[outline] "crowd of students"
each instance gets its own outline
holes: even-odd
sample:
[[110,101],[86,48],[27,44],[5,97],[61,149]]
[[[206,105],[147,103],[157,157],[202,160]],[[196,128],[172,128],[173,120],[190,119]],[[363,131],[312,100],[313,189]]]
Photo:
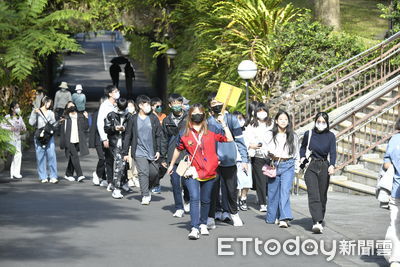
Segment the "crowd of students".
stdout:
[[[175,209],[173,216],[179,218],[190,212],[191,222],[190,239],[197,239],[202,235],[208,235],[210,229],[216,229],[215,220],[231,221],[234,227],[244,225],[238,213],[248,210],[247,196],[250,189],[256,190],[259,212],[265,212],[265,221],[285,229],[293,218],[290,203],[290,194],[296,170],[301,163],[311,162],[304,175],[309,191],[310,210],[314,223],[312,231],[322,233],[330,174],[333,173],[336,156],[335,135],[329,131],[329,119],[326,113],[318,113],[315,119],[315,127],[304,136],[302,145],[293,129],[291,118],[287,112],[281,110],[272,118],[266,103],[253,101],[250,105],[248,114],[222,112],[223,104],[216,99],[216,93],[211,93],[207,100],[207,107],[200,104],[188,105],[188,100],[176,93],[169,95],[167,105],[170,111],[168,115],[162,112],[162,101],[158,98],[151,99],[143,94],[134,100],[121,99],[118,87],[108,86],[105,90],[105,95],[100,101],[99,109],[92,114],[89,128],[89,115],[85,110],[85,98],[81,97],[82,85],[77,86],[75,98],[66,90],[68,86],[63,81],[56,95],[56,114],[52,111],[53,103],[51,98],[43,95],[39,106],[34,108],[28,122],[37,128],[34,139],[39,180],[43,183],[58,183],[54,135],[44,129],[50,125],[60,134],[60,147],[64,149],[68,163],[64,178],[70,182],[84,180],[80,157],[87,155],[90,148],[95,148],[98,159],[92,178],[93,184],[107,188],[113,198],[121,200],[126,192],[132,192],[131,187],[140,187],[141,205],[150,205],[152,194],[161,193],[160,178],[170,177]],[[10,175],[14,178],[21,178],[19,166],[21,159],[18,134],[26,128],[19,114],[18,103],[13,103],[7,118],[15,139],[18,153],[15,154]],[[181,163],[187,161],[191,167],[182,174],[178,170]],[[89,145],[85,137],[89,131]],[[47,133],[49,137],[47,141],[42,135]]]

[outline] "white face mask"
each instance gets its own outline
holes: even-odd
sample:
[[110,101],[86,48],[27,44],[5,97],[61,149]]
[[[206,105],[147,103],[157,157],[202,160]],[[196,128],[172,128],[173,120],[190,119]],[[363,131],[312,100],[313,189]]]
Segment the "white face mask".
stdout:
[[114,99],[117,100],[120,98],[120,92],[116,92],[114,96]]
[[82,93],[82,90],[77,90],[77,93],[80,94]]
[[318,131],[322,132],[323,131],[327,128],[327,124],[325,123],[316,123],[315,125],[318,130]]
[[143,112],[147,114],[151,112],[152,110],[150,105],[142,105],[142,108]]
[[135,112],[135,108],[131,106],[127,108],[127,109],[129,113],[134,113]]
[[240,127],[244,127],[245,124],[245,120],[239,120]]
[[16,114],[19,114],[20,112],[20,108],[17,108],[14,110]]
[[266,120],[264,119],[268,117],[268,113],[264,111],[260,112],[257,113],[257,118],[260,120]]

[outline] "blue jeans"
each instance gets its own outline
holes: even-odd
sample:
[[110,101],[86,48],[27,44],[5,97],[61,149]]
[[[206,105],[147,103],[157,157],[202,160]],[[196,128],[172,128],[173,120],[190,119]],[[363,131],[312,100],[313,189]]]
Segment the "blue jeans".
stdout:
[[184,181],[182,180],[186,179],[180,176],[176,173],[176,171],[177,165],[175,165],[173,171],[174,172],[170,175],[173,193],[174,200],[175,204],[175,208],[176,210],[181,209],[183,209],[182,190],[182,186],[183,184],[184,194],[184,198],[185,202],[189,202],[189,193],[186,186]]
[[268,205],[266,217],[266,222],[274,224],[276,219],[283,220],[293,220],[290,203],[290,190],[292,186],[295,173],[294,172],[294,159],[289,160],[284,162],[280,162],[277,168],[277,176],[274,178],[268,178]]
[[[44,180],[50,177],[50,179],[56,179],[58,178],[57,171],[57,165],[56,154],[55,150],[54,137],[52,137],[49,142],[47,146],[43,148],[39,145],[38,145],[36,140],[34,140],[37,163],[37,167],[39,178],[39,179]],[[49,177],[47,171],[47,170],[49,171]],[[47,168],[46,167],[47,164]]]
[[210,207],[211,195],[215,179],[213,179],[206,181],[200,181],[190,178],[185,179],[185,183],[189,191],[190,199],[190,208],[191,222],[191,226],[198,229],[200,224],[207,224],[208,215]]

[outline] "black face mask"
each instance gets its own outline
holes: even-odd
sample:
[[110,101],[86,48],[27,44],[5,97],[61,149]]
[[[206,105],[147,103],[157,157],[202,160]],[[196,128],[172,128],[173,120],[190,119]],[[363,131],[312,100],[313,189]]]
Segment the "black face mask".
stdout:
[[192,114],[191,117],[191,121],[195,123],[200,123],[204,120],[205,116],[205,114]]
[[215,114],[220,114],[222,110],[223,105],[218,105],[211,107],[211,109],[214,113]]
[[70,107],[67,109],[68,113],[75,112],[76,111],[76,107],[75,106],[71,106],[73,107]]

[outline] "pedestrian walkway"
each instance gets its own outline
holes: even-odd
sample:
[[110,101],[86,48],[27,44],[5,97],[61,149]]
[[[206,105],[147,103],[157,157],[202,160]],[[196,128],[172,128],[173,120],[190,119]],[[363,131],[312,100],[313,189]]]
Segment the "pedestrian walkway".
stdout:
[[[228,266],[384,266],[386,262],[374,249],[374,255],[360,255],[355,247],[354,256],[346,256],[340,255],[339,241],[378,240],[383,239],[389,222],[389,212],[379,208],[378,202],[372,197],[330,192],[328,198],[325,233],[318,236],[310,232],[311,222],[307,204],[307,195],[303,192],[298,196],[293,195],[291,199],[294,218],[289,229],[282,229],[264,222],[265,214],[258,211],[254,191],[249,194],[248,201],[251,210],[239,213],[244,222],[244,227],[234,227],[230,224],[217,222],[217,229],[211,231],[211,236],[202,237],[197,241],[188,241],[187,236],[190,226],[190,217],[188,213],[182,218],[171,217],[174,210],[172,191],[168,176],[161,180],[162,194],[153,196],[150,206],[140,206],[141,195],[137,188],[120,200],[116,200],[103,188],[92,185],[91,176],[97,162],[96,150],[90,149],[90,155],[81,158],[84,175],[88,178],[81,183],[61,179],[58,184],[42,184],[38,182],[34,149],[31,148],[23,153],[22,173],[24,180],[0,184],[0,267],[17,266],[97,266],[215,266],[219,265]],[[104,86],[111,82],[99,53],[103,43],[106,57],[113,58],[111,43],[108,36],[97,36],[99,38],[87,40],[83,45],[86,51],[85,55],[74,54],[66,58],[66,73],[61,78],[72,84],[78,80],[82,83],[89,99],[95,102],[101,96]],[[258,249],[254,242],[249,242],[244,256],[241,244],[236,238],[258,238],[263,241],[276,239],[282,242],[297,237],[302,241],[310,239],[317,241],[323,240],[328,248],[333,241],[337,242],[336,255],[331,262],[318,250],[318,255],[307,256],[299,247],[299,256],[287,256],[282,249],[276,256],[268,255],[263,244]],[[231,248],[220,246],[221,252],[233,251],[235,255],[227,256],[218,255],[218,238],[235,238]],[[56,147],[59,178],[64,176],[67,163],[63,151]],[[290,254],[297,249],[289,246],[286,254]],[[2,172],[0,179],[8,178],[8,173]],[[273,246],[266,246],[268,252],[273,252]],[[142,90],[148,90],[143,81]],[[308,247],[308,251],[313,251],[313,247]],[[231,244],[226,240],[225,245]]]

